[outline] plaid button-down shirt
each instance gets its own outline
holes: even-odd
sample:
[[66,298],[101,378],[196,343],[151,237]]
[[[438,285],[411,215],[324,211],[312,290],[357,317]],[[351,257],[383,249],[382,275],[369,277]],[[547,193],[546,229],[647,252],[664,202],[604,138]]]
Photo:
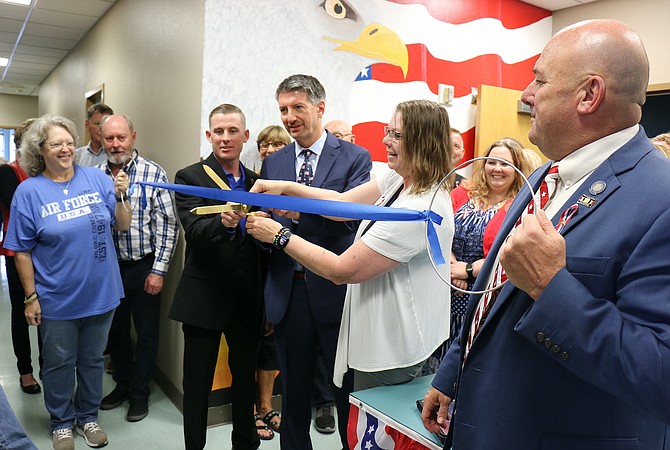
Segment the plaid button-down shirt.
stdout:
[[[156,254],[151,272],[160,275],[165,275],[167,271],[175,250],[179,227],[174,209],[172,196],[168,190],[153,187],[145,186],[146,196],[146,208],[142,209],[142,189],[136,187],[130,197],[130,202],[132,209],[132,221],[129,231],[112,230],[118,261],[127,261],[138,260],[152,253]],[[153,161],[143,158],[134,149],[133,156],[123,167],[123,171],[127,173],[131,185],[138,181],[161,183],[169,183],[165,170]],[[112,177],[112,174],[106,162],[96,166]]]

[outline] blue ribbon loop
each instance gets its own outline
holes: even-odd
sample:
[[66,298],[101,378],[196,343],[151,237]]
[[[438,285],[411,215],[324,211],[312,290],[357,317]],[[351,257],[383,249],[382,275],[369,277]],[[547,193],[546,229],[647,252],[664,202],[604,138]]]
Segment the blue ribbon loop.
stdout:
[[[341,218],[374,220],[381,221],[427,221],[428,240],[434,260],[437,265],[446,264],[434,225],[440,225],[443,219],[439,214],[429,210],[420,211],[398,208],[377,206],[335,201],[294,197],[271,194],[263,194],[187,185],[146,182],[137,182],[142,189],[142,207],[146,208],[145,186],[150,186],[165,189],[187,195],[229,202],[236,202],[260,207],[286,210]],[[132,191],[134,186],[130,186]]]

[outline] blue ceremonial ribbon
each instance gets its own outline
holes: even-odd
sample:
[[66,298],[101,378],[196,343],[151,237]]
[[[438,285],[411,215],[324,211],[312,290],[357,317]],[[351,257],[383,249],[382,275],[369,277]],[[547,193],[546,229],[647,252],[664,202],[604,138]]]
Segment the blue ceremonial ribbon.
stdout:
[[440,225],[443,219],[440,215],[430,210],[420,211],[398,208],[367,205],[345,202],[294,197],[280,195],[255,193],[187,185],[147,182],[140,181],[136,183],[142,188],[142,207],[146,208],[145,186],[150,186],[165,189],[187,195],[216,200],[241,203],[260,207],[286,210],[341,218],[374,220],[381,221],[427,221],[428,240],[436,265],[446,264],[434,225]]

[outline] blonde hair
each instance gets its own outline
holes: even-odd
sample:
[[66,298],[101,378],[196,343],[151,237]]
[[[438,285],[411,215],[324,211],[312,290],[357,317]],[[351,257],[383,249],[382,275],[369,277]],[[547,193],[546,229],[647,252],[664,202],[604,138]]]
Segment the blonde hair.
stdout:
[[286,146],[291,142],[291,138],[286,129],[281,126],[275,125],[271,125],[262,129],[258,135],[256,141],[259,151],[261,143],[266,142],[273,142],[278,141],[283,142]]
[[[503,147],[509,150],[512,157],[511,163],[519,169],[526,177],[531,171],[526,157],[525,157],[523,145],[514,138],[507,137],[496,141],[491,144],[483,156],[489,156],[492,150],[497,147]],[[486,176],[485,167],[486,161],[474,161],[473,175],[471,179],[463,182],[465,188],[471,191],[473,197],[487,198],[490,192]],[[523,179],[518,172],[514,171],[514,180],[508,192],[508,197],[512,197],[517,194],[523,184]]]
[[670,158],[670,132],[665,132],[667,133],[660,134],[651,139],[653,145],[667,157]]

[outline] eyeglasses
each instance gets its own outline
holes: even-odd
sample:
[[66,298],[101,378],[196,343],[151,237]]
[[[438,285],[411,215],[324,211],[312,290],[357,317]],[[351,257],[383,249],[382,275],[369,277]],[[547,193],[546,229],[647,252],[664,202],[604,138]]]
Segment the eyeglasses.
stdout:
[[265,150],[272,146],[276,149],[278,149],[284,147],[286,144],[282,142],[264,142],[260,144],[260,148]]
[[400,140],[402,136],[402,133],[392,130],[387,126],[386,127],[385,125],[384,130],[385,135],[389,136],[392,140],[396,142]]
[[59,149],[66,145],[67,148],[74,149],[76,144],[72,141],[63,141],[59,142],[45,143],[50,149],[54,150]]

